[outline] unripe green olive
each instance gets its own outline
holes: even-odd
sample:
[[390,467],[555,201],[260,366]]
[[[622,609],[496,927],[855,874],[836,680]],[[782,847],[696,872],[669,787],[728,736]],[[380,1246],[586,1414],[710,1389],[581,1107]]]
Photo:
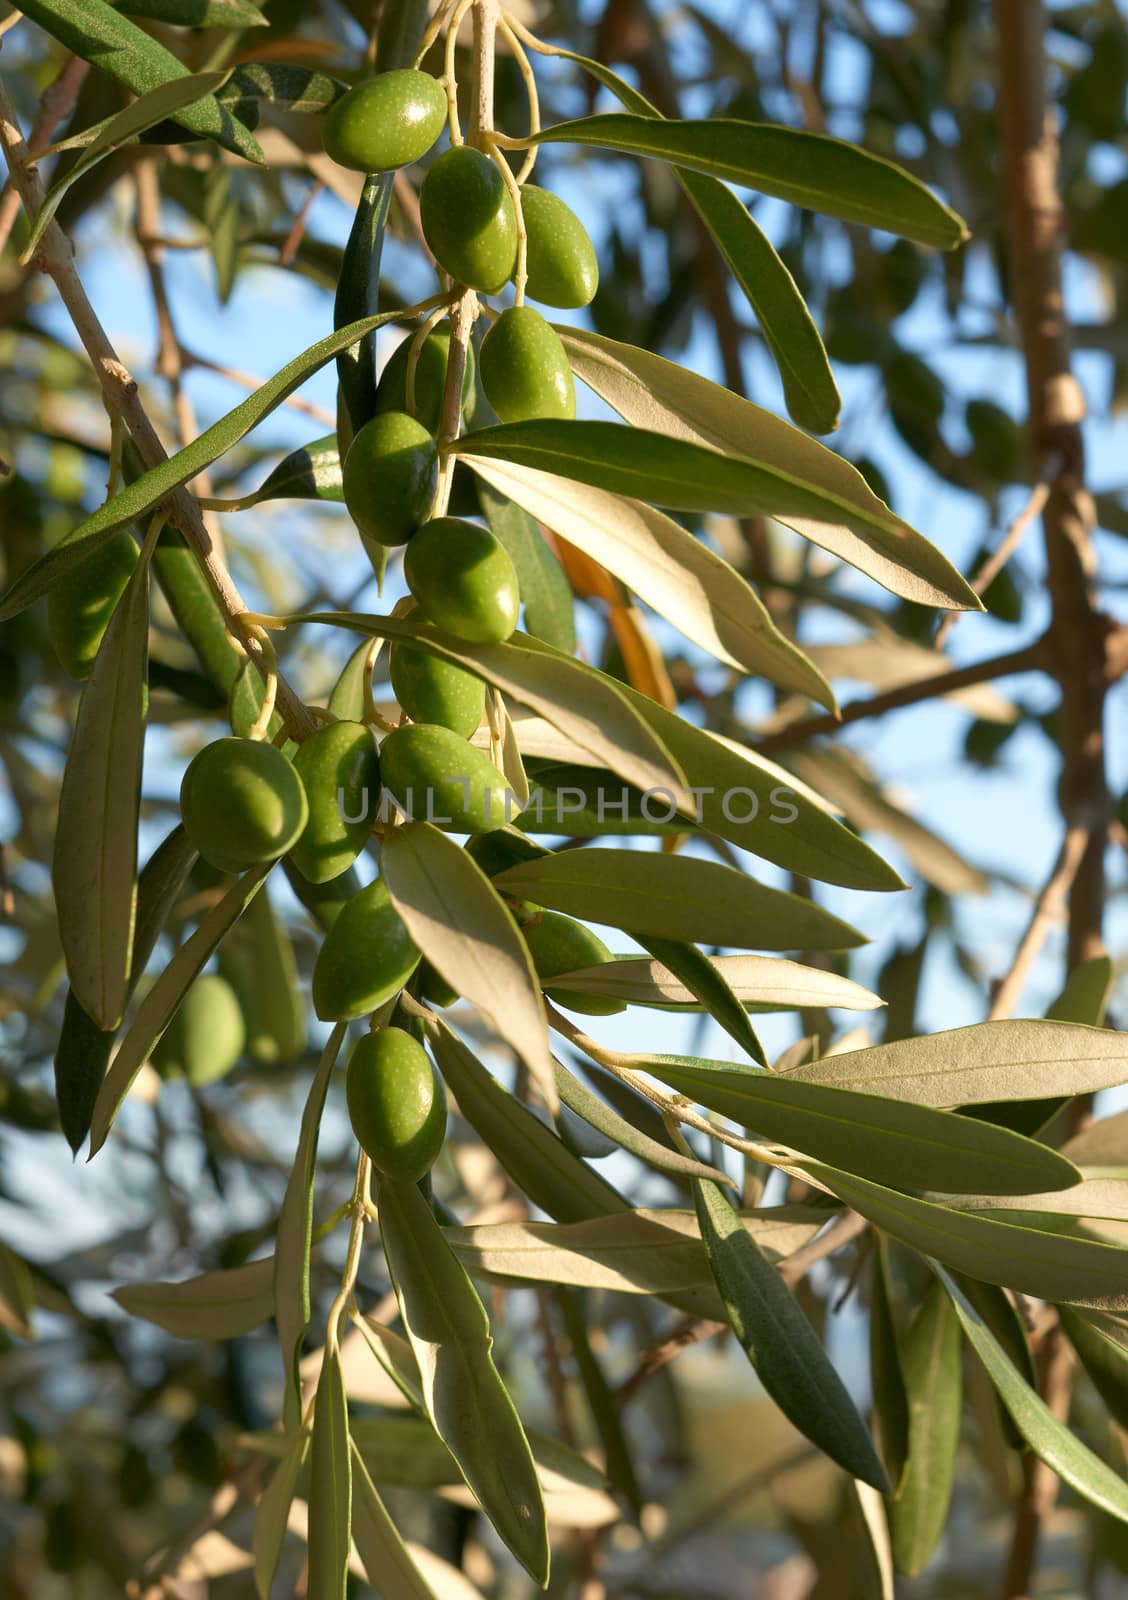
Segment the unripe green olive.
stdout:
[[72,678],[80,681],[89,677],[100,645],[111,617],[137,564],[139,548],[126,532],[114,536],[77,569],[57,582],[48,593],[48,633],[61,665]]
[[447,1110],[444,1085],[425,1051],[412,1035],[396,1027],[386,1027],[359,1040],[349,1060],[346,1078],[346,1098],[354,1134],[380,1176],[407,1183],[417,1182],[430,1170],[442,1147],[446,1132]]
[[441,1008],[445,1008],[455,1003],[459,997],[458,993],[438,972],[425,957],[418,968],[416,981],[419,998]]
[[532,306],[515,306],[502,313],[483,340],[480,356],[482,387],[487,399],[502,421],[512,423],[542,418],[573,419],[575,414],[574,378],[562,343],[551,325]]
[[447,99],[441,84],[429,74],[411,68],[384,72],[346,92],[330,109],[325,118],[323,136],[326,153],[341,166],[368,174],[401,168],[420,159],[431,148],[441,132],[447,116]]
[[487,756],[447,728],[428,724],[407,724],[388,735],[381,747],[381,770],[384,787],[407,814],[453,832],[474,834],[486,832],[506,825],[506,779]]
[[382,879],[377,879],[357,892],[337,914],[317,956],[312,978],[312,992],[315,1011],[321,1020],[341,1020],[365,1016],[396,995],[402,988],[418,964],[421,954],[411,939]]
[[205,973],[194,981],[153,1053],[153,1063],[163,1076],[184,1076],[194,1086],[200,1087],[219,1080],[231,1070],[242,1055],[246,1041],[245,1022],[238,998],[231,984],[220,975]]
[[520,598],[516,569],[503,545],[488,529],[461,519],[447,517],[430,520],[419,529],[404,555],[404,574],[410,590],[427,617],[447,633],[470,642],[500,642],[509,638],[517,623]]
[[475,148],[462,144],[440,155],[429,168],[420,191],[420,213],[424,237],[438,264],[456,282],[489,294],[501,289],[513,272],[517,250],[517,217],[509,190],[496,162]]
[[181,819],[194,847],[209,864],[227,872],[238,872],[253,865],[277,859],[291,849],[305,827],[310,813],[301,779],[285,756],[270,743],[228,736],[206,746],[192,759],[183,777],[180,794]]
[[379,796],[379,766],[373,734],[365,724],[353,721],[341,721],[321,726],[299,746],[293,762],[306,791],[310,815],[301,836],[290,853],[296,868],[312,883],[323,883],[337,877],[350,867],[365,844],[377,812]]
[[[408,413],[416,418],[433,434],[438,433],[444,399],[450,344],[450,328],[443,327],[434,330],[423,340],[416,366],[412,408],[407,405],[406,378],[412,340],[411,334],[396,348],[382,372],[376,394],[376,414],[394,410]],[[472,410],[476,363],[473,345],[467,345],[462,391],[464,414]]]
[[547,981],[562,974],[610,962],[616,958],[598,937],[582,924],[567,916],[550,911],[541,911],[522,927],[522,933],[538,976],[542,981],[548,998],[569,1009],[591,1015],[610,1015],[623,1011],[626,1004],[614,998],[549,987]]
[[556,195],[541,188],[530,186],[522,189],[522,211],[527,237],[527,295],[540,302],[558,308],[578,308],[591,303],[598,288],[599,274],[596,253],[585,228],[573,211]]
[[485,703],[485,685],[481,679],[419,648],[398,641],[392,644],[389,654],[389,675],[393,690],[402,709],[413,722],[438,724],[466,738],[480,725]]
[[405,542],[429,513],[437,485],[437,446],[433,437],[422,424],[403,412],[391,411],[374,417],[358,431],[346,456],[343,471],[343,489],[348,510],[361,531],[379,544],[391,547]]

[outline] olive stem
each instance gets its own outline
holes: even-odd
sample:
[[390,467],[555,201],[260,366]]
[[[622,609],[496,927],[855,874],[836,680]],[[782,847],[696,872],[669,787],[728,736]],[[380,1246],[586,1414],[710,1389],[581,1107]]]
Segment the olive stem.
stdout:
[[367,1154],[361,1149],[358,1158],[353,1195],[348,1208],[353,1213],[347,1253],[338,1293],[330,1309],[326,1331],[326,1355],[336,1354],[339,1346],[340,1327],[345,1317],[357,1281],[364,1230],[370,1209],[370,1189],[371,1163]]
[[524,302],[527,279],[527,231],[525,226],[520,186],[498,145],[498,135],[492,132],[487,137],[488,152],[500,171],[511,197],[516,215],[517,233],[517,255],[514,275],[515,295],[515,306],[521,306]]
[[278,663],[277,654],[269,635],[265,629],[252,623],[243,622],[239,631],[257,640],[263,656],[258,666],[263,675],[264,691],[262,703],[258,716],[246,736],[253,741],[262,741],[267,737],[276,702],[278,681]]
[[423,60],[441,31],[445,20],[456,0],[441,0],[422,37],[412,65],[415,70],[419,69]]
[[[515,58],[525,86],[529,105],[529,138],[539,133],[541,128],[539,96],[534,73],[526,51],[514,27],[508,13],[503,11],[499,23],[500,30],[506,39]],[[539,146],[534,146],[527,153],[524,161],[515,178],[519,186],[524,185],[532,173],[539,151]]]
[[467,13],[475,3],[475,0],[460,0],[448,27],[445,45],[444,70],[444,84],[448,105],[448,123],[452,147],[457,147],[464,142],[458,116],[457,91],[457,77],[455,69],[455,59],[458,34],[462,23]]
[[431,313],[412,335],[408,355],[405,376],[405,410],[412,417],[416,417],[415,402],[415,386],[417,370],[424,342],[432,329],[447,316],[448,307],[444,304]]
[[107,501],[117,493],[122,481],[122,459],[124,436],[124,429],[120,416],[107,407],[111,430],[107,487]]

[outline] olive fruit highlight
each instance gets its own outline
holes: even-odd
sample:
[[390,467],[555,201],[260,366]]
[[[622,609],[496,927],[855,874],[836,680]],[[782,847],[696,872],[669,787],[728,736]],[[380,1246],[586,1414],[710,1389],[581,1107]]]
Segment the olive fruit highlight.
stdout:
[[522,189],[522,211],[527,237],[527,275],[526,292],[529,297],[553,307],[574,309],[590,304],[598,288],[599,274],[595,250],[585,228],[573,211],[556,195],[541,188],[530,186]]
[[467,738],[480,724],[485,704],[485,685],[480,678],[419,648],[397,641],[392,644],[389,654],[389,674],[392,687],[401,708],[413,722],[437,724]]
[[358,431],[347,453],[343,469],[343,491],[348,511],[362,532],[380,544],[389,547],[404,543],[429,513],[437,486],[437,448],[435,440],[422,424],[401,411],[390,411],[373,418]]
[[[438,433],[444,400],[451,332],[445,327],[431,331],[422,342],[416,366],[412,409],[407,404],[406,380],[410,352],[413,341],[411,334],[399,344],[383,369],[376,392],[376,412],[401,411],[413,416],[432,434]],[[476,360],[471,343],[467,348],[462,392],[464,413],[471,411],[474,393]]]
[[420,952],[411,939],[382,879],[377,879],[354,894],[337,914],[321,946],[312,975],[312,994],[316,1014],[323,1020],[341,1020],[365,1016],[398,994],[420,961]]
[[448,116],[445,91],[435,78],[419,70],[401,69],[382,73],[348,91],[334,103],[326,115],[323,134],[325,151],[338,165],[369,174],[397,169],[420,159],[436,141]]
[[293,763],[306,791],[310,813],[305,828],[290,853],[295,866],[311,883],[323,883],[338,877],[352,865],[367,840],[379,803],[379,766],[373,734],[365,724],[353,721],[341,721],[321,726],[298,747]]
[[221,975],[206,973],[197,978],[188,989],[181,1004],[153,1052],[153,1063],[162,1076],[184,1075],[193,1086],[200,1087],[219,1080],[231,1070],[242,1055],[246,1041],[245,1022],[238,998],[231,984]]
[[206,862],[226,872],[238,872],[253,865],[277,859],[291,849],[305,827],[310,812],[301,778],[283,754],[269,743],[230,736],[215,741],[199,751],[186,769],[180,791],[182,822],[193,845]]
[[564,347],[556,332],[540,313],[530,306],[515,306],[502,313],[483,340],[480,356],[482,386],[487,399],[501,420],[510,423],[546,418],[571,420],[575,415],[575,397],[573,376]]
[[582,924],[560,913],[542,911],[523,926],[521,931],[536,971],[550,999],[568,1009],[591,1015],[613,1015],[626,1009],[624,1002],[610,997],[551,988],[546,981],[562,974],[614,961],[614,955],[599,938]]
[[119,533],[110,539],[74,572],[62,578],[48,592],[48,634],[61,665],[72,678],[81,681],[89,677],[100,645],[111,617],[137,564],[139,552],[134,540],[126,533]]
[[429,168],[420,190],[420,210],[423,235],[437,262],[458,283],[490,294],[499,291],[512,275],[517,257],[517,217],[511,195],[497,163],[477,149],[462,144],[440,155]]
[[422,1046],[406,1031],[390,1026],[364,1036],[354,1048],[347,1066],[346,1093],[349,1115],[356,1138],[381,1176],[406,1183],[417,1182],[429,1171],[441,1149],[446,1133],[447,1111],[444,1085]]
[[492,532],[472,522],[446,517],[431,520],[420,527],[404,555],[404,574],[410,590],[427,617],[446,632],[472,643],[500,642],[508,639],[516,627],[520,600],[517,573],[506,550]]
[[502,827],[506,822],[507,781],[488,756],[445,727],[426,724],[407,724],[388,735],[380,748],[382,780],[394,801],[411,817],[429,821],[449,831],[476,834]]

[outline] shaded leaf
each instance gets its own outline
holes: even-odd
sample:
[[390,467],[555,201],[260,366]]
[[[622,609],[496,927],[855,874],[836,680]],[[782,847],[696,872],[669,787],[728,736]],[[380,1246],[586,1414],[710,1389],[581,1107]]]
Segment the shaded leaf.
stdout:
[[35,1298],[31,1275],[25,1262],[0,1240],[0,1328],[21,1338],[30,1339],[35,1336],[30,1316],[35,1308]]
[[755,1062],[766,1067],[767,1060],[740,1001],[729,985],[722,969],[693,945],[649,935],[639,939],[644,948],[682,982],[706,1011]]
[[152,1322],[177,1338],[226,1340],[239,1337],[254,1330],[269,1319],[273,1311],[272,1285],[275,1266],[272,1256],[237,1267],[212,1271],[184,1281],[122,1286],[113,1292],[113,1297],[128,1314]]
[[578,1296],[562,1289],[556,1296],[578,1373],[603,1450],[608,1476],[628,1504],[636,1519],[641,1515],[642,1495],[630,1446],[621,1419],[619,1407],[597,1357],[592,1349],[582,1302]]
[[881,1453],[891,1485],[896,1492],[902,1480],[909,1450],[910,1414],[892,1301],[888,1244],[881,1232],[875,1232],[871,1256],[870,1325],[870,1375],[874,1411]]
[[682,1177],[708,1177],[715,1181],[729,1181],[722,1172],[646,1135],[623,1117],[559,1063],[555,1062],[556,1080],[561,1102],[577,1116],[609,1139],[613,1144],[658,1170],[670,1172]]
[[573,591],[559,560],[527,511],[492,488],[484,476],[478,479],[478,496],[489,527],[509,553],[517,572],[527,631],[568,655],[575,653],[576,639]]
[[1122,1428],[1128,1426],[1128,1352],[1105,1332],[1086,1318],[1084,1314],[1068,1306],[1059,1306],[1058,1311],[1061,1326],[1077,1353],[1087,1373],[1111,1414]]
[[940,1284],[931,1285],[909,1330],[899,1345],[909,1408],[908,1455],[904,1473],[889,1506],[893,1556],[897,1569],[913,1576],[924,1569],[931,1557],[946,1523],[954,1476],[959,1433],[962,1384],[960,1358],[960,1325]]
[[256,1590],[260,1600],[270,1600],[282,1544],[298,1481],[309,1453],[310,1439],[308,1431],[303,1430],[291,1438],[261,1497],[255,1513],[253,1547]]
[[288,499],[312,500],[343,504],[344,498],[341,463],[335,433],[314,441],[291,452],[275,466],[257,490],[233,503],[242,509],[273,500]]
[[319,1600],[346,1600],[351,1542],[352,1468],[347,1401],[339,1354],[335,1346],[327,1351],[315,1397],[310,1457],[310,1481],[308,1535],[309,1559],[309,1594]]
[[435,1594],[415,1564],[369,1475],[364,1458],[354,1437],[352,1445],[352,1481],[353,1485],[352,1520],[353,1535],[360,1558],[370,1583],[382,1600],[436,1600]]

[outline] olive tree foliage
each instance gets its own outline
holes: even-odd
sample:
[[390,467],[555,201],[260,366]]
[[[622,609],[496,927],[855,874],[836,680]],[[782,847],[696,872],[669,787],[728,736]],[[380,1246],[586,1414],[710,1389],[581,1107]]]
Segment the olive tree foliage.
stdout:
[[[1094,1594],[1128,1563],[1123,1431],[1128,1425],[1128,1129],[1097,1097],[1128,1082],[1103,921],[1125,860],[1101,739],[1127,655],[1098,559],[1128,527],[1116,480],[1087,478],[1071,347],[1104,354],[1099,379],[1119,398],[1125,346],[1123,145],[1128,33],[1112,3],[958,5],[556,6],[29,0],[0,36],[4,354],[0,384],[4,983],[0,1242],[0,1565],[5,1593],[455,1596],[746,1592],[750,1567],[793,1595],[1026,1594],[1057,1502],[1073,1513],[1053,1554]],[[280,849],[232,872],[233,810],[177,796],[188,759],[230,734],[306,776],[327,729],[399,739],[395,656],[471,697],[466,769],[509,789],[504,828],[366,813],[348,870],[319,883]],[[458,221],[458,192],[436,225],[419,193],[437,153],[390,173],[353,172],[325,154],[325,117],[350,87],[413,65],[443,82],[452,138],[494,165],[516,218],[527,181],[568,198],[593,232],[601,283],[503,376],[482,345],[537,282],[535,253],[517,243],[511,289],[478,293],[435,265]],[[394,499],[387,455],[344,507],[350,445],[386,409],[379,377],[401,339],[402,407],[428,423],[429,508],[487,527],[515,569],[524,610],[509,638],[470,638],[435,623],[451,569],[436,565],[437,600],[370,531]],[[875,748],[879,717],[937,718],[959,724],[972,816],[1012,759],[1046,780],[1061,849],[1018,884],[967,837],[946,837],[915,816]],[[345,1115],[345,1063],[369,1029],[427,1048],[451,1104],[445,1145],[424,1177],[392,1171],[372,1104]],[[261,335],[261,299],[316,308],[318,339],[302,350],[283,309]],[[1024,932],[1007,955],[982,909],[1020,902]],[[926,1032],[961,982],[984,1021]],[[933,508],[957,504],[982,549],[961,547]],[[431,752],[420,785],[460,777]]]

